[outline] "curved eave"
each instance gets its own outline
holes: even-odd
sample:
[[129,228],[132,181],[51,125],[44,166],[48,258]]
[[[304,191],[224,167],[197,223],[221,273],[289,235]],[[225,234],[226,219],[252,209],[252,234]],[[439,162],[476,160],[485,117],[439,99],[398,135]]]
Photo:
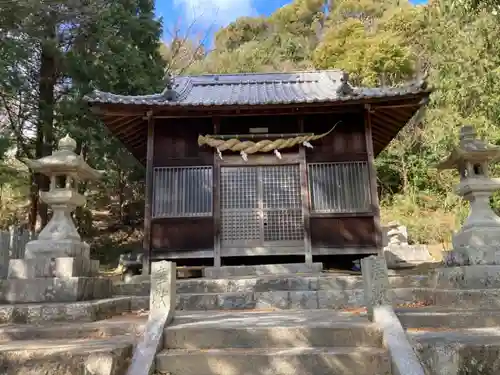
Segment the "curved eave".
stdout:
[[378,155],[427,102],[431,90],[421,90],[417,92],[407,93],[403,95],[353,98],[349,100],[338,100],[326,102],[275,104],[241,105],[195,105],[177,106],[167,105],[106,103],[96,102],[88,102],[92,110],[103,122],[112,134],[120,140],[125,146],[141,163],[145,164],[147,136],[147,115],[169,118],[225,116],[263,115],[270,114],[307,114],[361,110],[363,106],[369,104],[372,124],[372,135],[375,155]]
[[77,177],[81,180],[98,180],[104,175],[104,171],[95,170],[84,162],[79,162],[75,160],[71,162],[53,160],[49,162],[45,162],[38,160],[33,160],[24,158],[23,161],[28,168],[34,172],[43,174],[47,176],[54,175],[61,175],[65,174]]
[[460,148],[455,148],[448,157],[439,162],[435,167],[439,170],[454,169],[459,166],[461,162],[465,161],[474,162],[478,163],[486,161],[488,162],[495,161],[500,159],[500,148],[494,148],[479,150],[464,150]]

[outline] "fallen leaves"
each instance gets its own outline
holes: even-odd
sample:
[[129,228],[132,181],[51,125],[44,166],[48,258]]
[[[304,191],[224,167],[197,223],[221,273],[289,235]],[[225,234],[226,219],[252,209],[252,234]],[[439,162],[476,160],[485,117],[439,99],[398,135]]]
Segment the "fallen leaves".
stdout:
[[353,314],[357,314],[357,315],[361,314],[366,313],[366,308],[364,307],[360,307],[362,308],[350,308],[340,310],[343,312],[347,312]]
[[454,330],[448,327],[419,327],[417,328],[407,328],[406,331],[409,332],[439,332],[444,331],[444,332],[448,331],[452,331]]
[[419,308],[426,307],[431,305],[431,303],[427,301],[415,301],[413,302],[406,302],[408,303],[397,304],[397,307],[410,308]]

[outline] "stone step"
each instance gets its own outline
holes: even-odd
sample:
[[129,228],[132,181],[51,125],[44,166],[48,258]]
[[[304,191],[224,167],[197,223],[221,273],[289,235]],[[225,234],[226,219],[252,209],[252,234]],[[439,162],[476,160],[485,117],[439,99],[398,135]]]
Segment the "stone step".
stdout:
[[172,325],[166,328],[164,338],[164,349],[194,349],[251,348],[329,347],[361,346],[382,347],[382,332],[373,324],[368,321],[366,317],[329,310],[307,310],[309,311],[247,312],[199,312],[181,313],[176,316]]
[[[176,310],[192,311],[207,310],[240,310],[263,309],[300,309],[304,310],[315,309],[331,309],[338,310],[364,307],[364,292],[361,288],[343,291],[279,291],[263,292],[221,293],[177,294]],[[394,305],[419,303],[423,298],[427,298],[423,290],[406,288],[392,290]],[[132,310],[149,309],[149,296],[134,296],[132,300]]]
[[[317,291],[321,290],[340,291],[363,288],[362,276],[335,274],[323,274],[321,275],[279,275],[239,278],[211,279],[206,278],[181,280],[177,280],[177,293],[226,293],[249,292],[288,291]],[[404,288],[427,287],[428,276],[412,275],[406,276],[393,276],[389,277],[390,284],[392,288]],[[118,283],[114,285],[115,295],[149,295],[150,289],[150,282],[146,281],[139,283]]]
[[409,329],[416,328],[435,328],[439,329],[444,328],[456,329],[463,328],[480,328],[500,326],[500,310],[494,309],[476,309],[446,308],[433,306],[428,307],[414,308],[396,308],[396,313],[404,327]]
[[116,336],[123,336],[128,335],[132,337],[142,334],[148,316],[142,316],[140,317],[118,317],[114,319],[108,319],[90,323],[80,322],[68,323],[52,322],[44,325],[10,324],[0,325],[0,344],[9,342],[15,340],[42,340],[67,339],[101,339],[110,338]]
[[391,370],[390,362],[387,352],[383,349],[363,347],[322,348],[297,347],[292,348],[216,349],[208,349],[198,350],[194,349],[166,350],[159,353],[156,359],[156,371],[168,373],[172,375],[331,375],[335,374],[350,375],[381,375],[390,374]]
[[132,354],[134,342],[129,336],[118,336],[109,339],[99,340],[80,339],[46,340],[28,340],[16,341],[0,344],[0,374],[5,375],[46,375],[50,374],[65,375],[84,375],[88,374],[99,375],[122,375]]
[[408,330],[408,334],[410,338],[414,343],[415,349],[423,364],[427,367],[429,375],[455,374],[474,374],[495,375],[500,373],[500,333],[497,326],[492,328],[449,330],[450,329],[432,330]]
[[429,291],[425,294],[426,302],[429,304],[437,306],[460,308],[475,308],[500,309],[500,289],[473,289],[469,290],[457,289],[436,289]]
[[290,263],[288,264],[275,264],[263,265],[241,266],[206,267],[203,271],[203,275],[208,278],[217,278],[240,277],[251,276],[287,274],[308,273],[318,273],[322,271],[323,267],[322,263],[314,263],[310,264],[300,263]]
[[142,305],[138,306],[135,303],[135,297],[129,296],[119,296],[113,298],[90,301],[75,302],[69,303],[51,303],[37,304],[33,303],[21,304],[0,304],[0,324],[7,323],[31,324],[38,323],[43,323],[49,321],[93,321],[105,319],[114,316],[133,310],[142,308]]
[[[249,292],[243,293],[226,293],[182,294],[178,295],[177,309],[190,311],[195,310],[227,310],[250,309],[341,309],[358,308],[364,306],[364,292],[361,288],[352,290],[340,291],[281,291],[261,292],[253,293]],[[419,297],[412,289],[398,289],[392,291],[395,304],[410,303],[417,301]]]

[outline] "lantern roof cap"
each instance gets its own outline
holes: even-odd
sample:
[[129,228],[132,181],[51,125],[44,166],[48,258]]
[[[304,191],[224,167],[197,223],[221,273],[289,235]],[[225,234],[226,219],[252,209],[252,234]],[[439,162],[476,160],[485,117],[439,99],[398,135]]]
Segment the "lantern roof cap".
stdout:
[[467,125],[460,128],[459,143],[451,152],[448,157],[444,158],[437,166],[438,169],[453,169],[458,167],[464,162],[468,162],[477,163],[497,161],[500,157],[500,146],[490,144],[478,138],[476,131],[473,126]]
[[36,172],[41,173],[47,176],[60,175],[66,174],[81,180],[96,180],[103,176],[104,171],[95,170],[86,163],[82,156],[75,153],[77,145],[76,141],[67,134],[67,135],[59,140],[58,145],[58,150],[53,151],[51,155],[34,160],[26,158],[22,160],[29,168]]
[[61,151],[69,151],[74,152],[76,149],[77,145],[76,141],[67,134],[67,135],[59,140],[58,145],[58,150]]

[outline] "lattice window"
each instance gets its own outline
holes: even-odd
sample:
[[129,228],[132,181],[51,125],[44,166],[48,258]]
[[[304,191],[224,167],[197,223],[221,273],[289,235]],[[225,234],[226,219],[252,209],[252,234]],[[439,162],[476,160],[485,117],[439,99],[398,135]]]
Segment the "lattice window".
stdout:
[[308,171],[309,185],[311,200],[311,209],[313,213],[351,213],[370,212],[371,198],[369,180],[368,162],[358,161],[360,162],[324,163],[312,163],[308,164]]
[[261,168],[262,172],[261,178],[263,187],[262,195],[263,207],[264,209],[295,208],[301,209],[300,171],[298,165],[282,165],[280,166],[266,166]]
[[281,166],[263,166],[221,167],[221,219],[222,223],[221,238],[222,246],[250,247],[261,246],[271,242],[303,242],[304,232],[300,185],[300,171],[298,165],[285,165]]
[[203,217],[212,215],[213,201],[213,172],[211,166],[200,166],[198,167],[160,167],[154,168],[153,175],[153,207],[152,214],[153,218],[170,217]]

